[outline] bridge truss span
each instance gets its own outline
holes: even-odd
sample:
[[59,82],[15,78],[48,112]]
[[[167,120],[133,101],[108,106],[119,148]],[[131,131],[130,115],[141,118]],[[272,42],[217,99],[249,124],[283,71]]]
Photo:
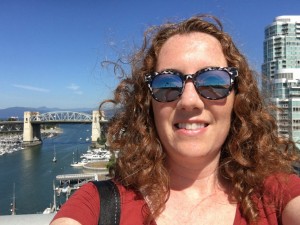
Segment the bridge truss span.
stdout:
[[31,116],[30,119],[31,123],[51,122],[55,122],[64,123],[62,122],[69,123],[77,123],[75,122],[82,123],[92,123],[93,119],[93,116],[89,114],[80,112],[62,111],[58,111],[56,112],[49,112],[41,114],[38,113]]
[[95,144],[97,143],[97,140],[103,136],[101,132],[103,131],[100,126],[101,124],[109,122],[102,117],[101,118],[99,111],[95,110],[90,114],[79,112],[66,111],[48,112],[42,114],[38,112],[24,112],[24,118],[23,141],[23,145],[32,145],[38,140],[37,142],[41,142],[41,138],[40,125],[50,123],[91,123],[92,127],[92,143]]

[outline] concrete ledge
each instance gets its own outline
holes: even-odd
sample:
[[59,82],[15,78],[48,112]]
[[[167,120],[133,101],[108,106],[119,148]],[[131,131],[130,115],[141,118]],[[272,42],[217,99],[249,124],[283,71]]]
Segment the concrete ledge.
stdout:
[[14,215],[8,215],[0,216],[0,225],[49,225],[55,214],[56,213],[52,213],[50,214],[32,214]]

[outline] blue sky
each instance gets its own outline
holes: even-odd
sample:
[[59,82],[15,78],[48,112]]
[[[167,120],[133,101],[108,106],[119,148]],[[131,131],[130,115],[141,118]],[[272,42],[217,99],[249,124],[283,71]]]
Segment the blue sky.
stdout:
[[183,19],[196,14],[203,13],[213,14],[222,20],[225,30],[232,35],[237,45],[246,56],[252,67],[259,71],[263,60],[263,48],[264,28],[273,21],[276,16],[300,14],[300,0],[294,0],[161,0],[30,0],[0,0],[0,109],[17,106],[30,107],[57,107],[62,109],[83,108],[97,108],[101,100],[112,97],[112,92],[118,81],[110,67],[101,67],[101,60],[115,60],[121,55],[128,53],[135,47],[140,45],[142,34],[148,26],[160,24],[168,20]]

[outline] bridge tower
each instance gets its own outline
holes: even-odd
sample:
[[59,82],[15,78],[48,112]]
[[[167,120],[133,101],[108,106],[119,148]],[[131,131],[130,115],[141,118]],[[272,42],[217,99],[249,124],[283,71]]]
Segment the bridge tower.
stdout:
[[39,112],[30,112],[26,111],[25,113],[24,111],[24,119],[23,138],[23,145],[25,146],[36,145],[41,143],[41,139],[40,124],[32,124],[30,120],[31,116],[38,115],[39,115]]
[[94,145],[98,144],[97,143],[98,138],[101,138],[101,133],[100,120],[103,118],[100,118],[100,114],[98,110],[94,110],[92,116],[92,140],[91,140]]

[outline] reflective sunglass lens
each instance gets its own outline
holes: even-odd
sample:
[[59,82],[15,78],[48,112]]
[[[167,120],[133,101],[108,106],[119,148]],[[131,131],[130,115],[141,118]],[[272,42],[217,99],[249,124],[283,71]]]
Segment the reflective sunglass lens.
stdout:
[[184,75],[177,72],[171,71],[164,71],[160,73],[156,73],[150,77],[146,77],[148,83],[150,80],[149,87],[151,87],[151,92],[154,99],[161,102],[170,102],[175,100],[179,98],[183,92],[184,84],[187,80],[192,79],[196,89],[199,94],[203,97],[207,99],[215,100],[224,98],[228,96],[231,90],[232,86],[231,78],[232,80],[237,76],[237,72],[235,68],[236,76],[232,78],[232,75],[230,75],[226,68],[212,67],[198,71],[194,74],[188,74]]
[[183,86],[181,78],[179,76],[172,74],[161,74],[163,75],[158,75],[153,78],[152,83],[152,89],[153,97],[157,100],[163,102],[168,102],[176,100],[181,94]]
[[213,70],[211,71],[207,71],[200,74],[196,76],[195,80],[195,84],[198,91],[202,96],[208,99],[220,99],[225,97],[229,94],[230,88],[231,83],[229,74],[225,71],[217,70]]

